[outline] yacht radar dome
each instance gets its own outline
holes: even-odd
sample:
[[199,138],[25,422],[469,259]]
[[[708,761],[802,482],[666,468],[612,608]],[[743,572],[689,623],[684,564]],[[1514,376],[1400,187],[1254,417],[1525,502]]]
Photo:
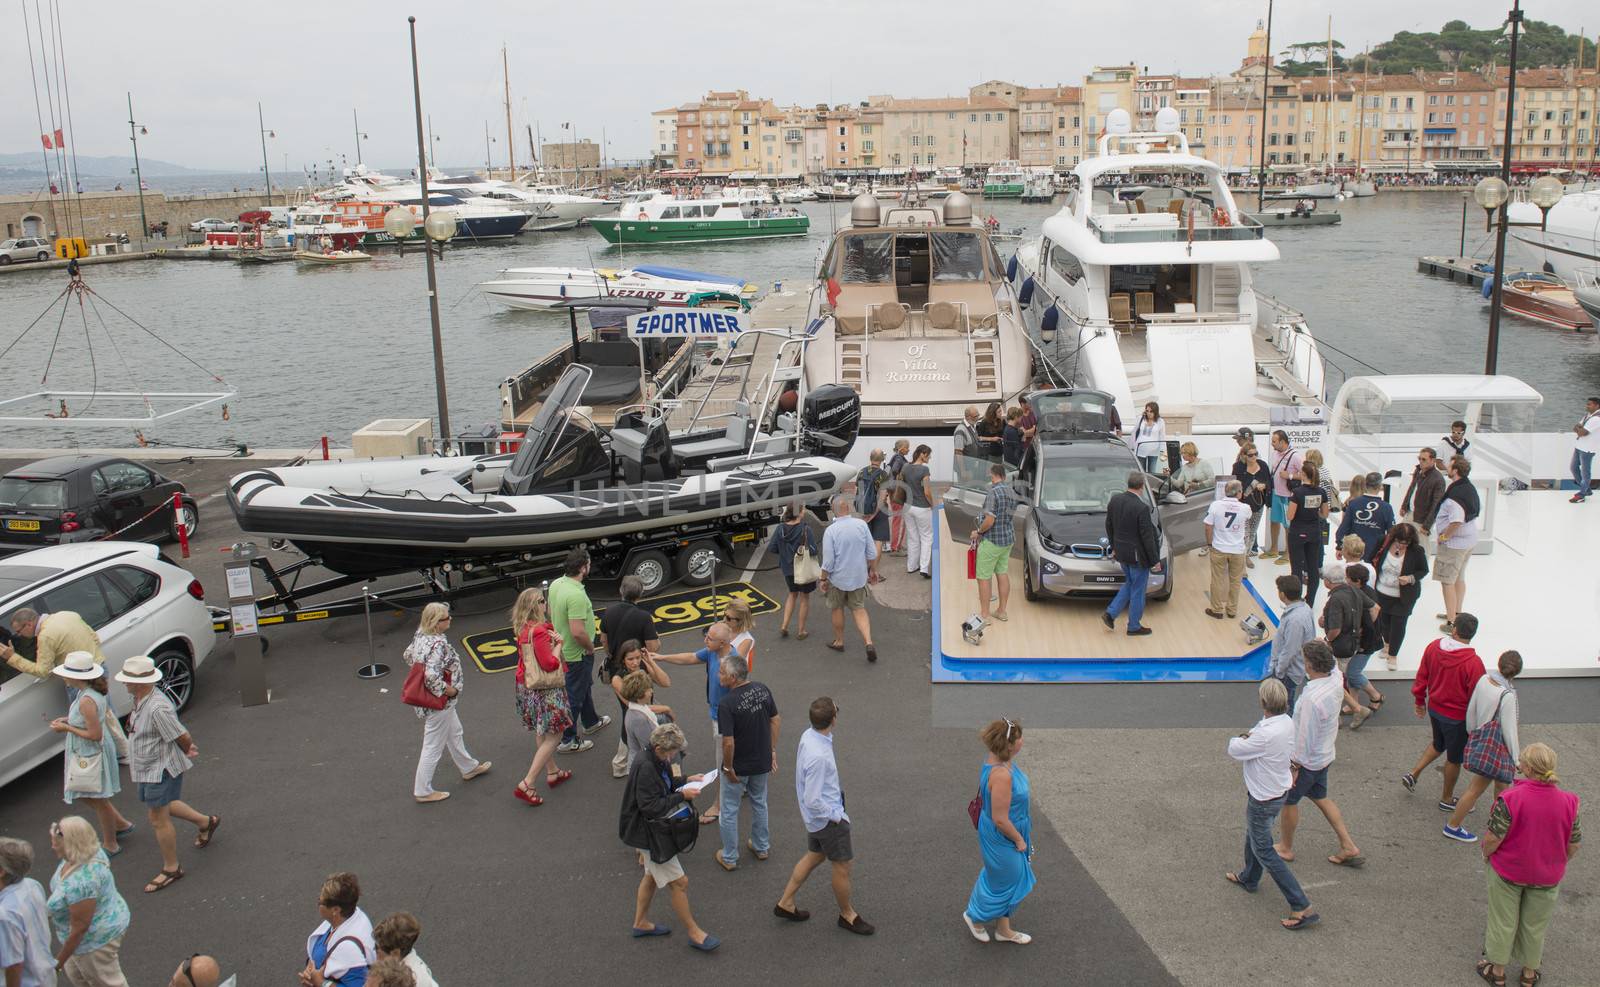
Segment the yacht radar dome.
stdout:
[[972,206],[970,198],[962,192],[956,191],[951,193],[946,197],[943,207],[943,220],[945,225],[952,226],[961,226],[970,225],[972,220]]
[[1155,119],[1155,129],[1157,133],[1165,134],[1178,132],[1180,121],[1179,114],[1175,108],[1168,106],[1160,109],[1157,113]]
[[1121,135],[1130,133],[1132,128],[1131,117],[1127,110],[1119,108],[1111,111],[1107,116],[1105,122],[1105,133],[1113,135]]
[[853,199],[851,206],[851,226],[856,227],[874,227],[880,224],[880,209],[877,201],[872,194],[864,192]]

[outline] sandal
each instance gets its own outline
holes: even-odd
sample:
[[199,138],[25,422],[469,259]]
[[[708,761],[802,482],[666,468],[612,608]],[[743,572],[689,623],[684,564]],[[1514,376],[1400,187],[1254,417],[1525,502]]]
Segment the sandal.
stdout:
[[780,627],[780,638],[789,638],[789,631],[787,627]]
[[174,871],[162,870],[158,877],[147,883],[143,889],[145,893],[155,893],[168,887],[183,877],[184,873],[181,867]]
[[1380,694],[1378,697],[1369,699],[1369,706],[1375,711],[1380,708],[1381,708],[1384,702],[1384,697]]
[[205,849],[211,841],[217,828],[220,824],[220,816],[213,815],[208,817],[208,826],[198,833],[194,842],[194,846],[199,849]]
[[1475,970],[1482,979],[1496,987],[1505,987],[1506,981],[1503,968],[1501,974],[1497,977],[1492,974],[1492,964],[1485,958],[1481,958],[1475,966]]
[[830,642],[825,646],[830,650],[842,653],[845,649],[845,648],[842,642],[838,643]]
[[1528,970],[1524,968],[1518,982],[1524,987],[1532,987],[1538,983],[1542,978],[1542,972],[1538,970],[1531,971],[1532,975],[1530,979]]
[[1249,887],[1243,884],[1236,873],[1232,872],[1228,872],[1223,875],[1228,882],[1240,888],[1248,893],[1255,894],[1257,889]]
[[525,783],[519,782],[514,791],[514,796],[520,800],[531,806],[538,806],[543,804],[544,800],[533,791],[531,787],[525,787]]
[[720,813],[713,814],[708,812],[700,815],[698,820],[700,825],[711,825],[717,823],[720,817]]
[[571,779],[573,776],[572,772],[563,769],[553,775],[547,774],[546,779],[547,786],[552,789]]
[[802,629],[796,635],[796,640],[803,640],[807,639],[809,635],[809,631]]
[[1314,912],[1310,912],[1281,921],[1281,927],[1289,931],[1300,931],[1320,922],[1320,915]]

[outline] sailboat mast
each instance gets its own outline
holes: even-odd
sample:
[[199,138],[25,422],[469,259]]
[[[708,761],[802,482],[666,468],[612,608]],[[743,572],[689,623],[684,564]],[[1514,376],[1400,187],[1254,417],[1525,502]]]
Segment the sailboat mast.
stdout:
[[1326,59],[1327,90],[1323,139],[1324,144],[1323,167],[1325,172],[1329,170],[1332,157],[1332,150],[1331,113],[1333,98],[1333,46],[1330,15],[1328,19],[1328,37]]
[[1370,45],[1364,50],[1363,63],[1363,83],[1360,104],[1360,113],[1358,121],[1358,145],[1357,150],[1356,173],[1358,180],[1364,172],[1365,145],[1364,140],[1364,126],[1367,113],[1368,86],[1370,63]]
[[1262,125],[1259,136],[1258,211],[1264,210],[1264,200],[1266,184],[1267,100],[1269,85],[1269,69],[1271,58],[1271,32],[1273,7],[1272,0],[1268,0],[1264,52],[1262,68],[1262,97],[1261,120]]
[[514,157],[514,141],[510,97],[508,60],[506,47],[503,43],[502,50],[503,72],[505,92],[505,104],[508,145],[508,162],[511,182],[516,180],[516,173]]

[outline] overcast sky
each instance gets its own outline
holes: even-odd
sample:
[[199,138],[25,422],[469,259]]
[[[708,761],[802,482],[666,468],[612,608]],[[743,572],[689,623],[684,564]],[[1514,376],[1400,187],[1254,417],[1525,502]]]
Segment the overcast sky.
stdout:
[[[1235,69],[1265,4],[1230,0],[1144,0],[1135,15],[1119,3],[992,5],[932,0],[914,3],[816,0],[800,3],[513,3],[488,0],[408,6],[389,2],[280,0],[258,5],[137,0],[123,3],[62,2],[61,16],[78,154],[129,154],[126,91],[132,90],[137,120],[150,130],[140,141],[141,155],[214,171],[247,171],[261,167],[255,103],[263,103],[272,170],[355,154],[352,109],[359,111],[366,162],[394,167],[414,161],[416,152],[406,14],[417,14],[424,111],[432,116],[440,164],[481,164],[487,121],[496,166],[504,165],[506,142],[500,47],[508,45],[518,161],[529,157],[525,125],[537,124],[548,141],[570,120],[579,135],[599,140],[603,126],[613,158],[643,157],[649,149],[648,113],[716,89],[744,89],[782,104],[855,101],[876,93],[923,97],[960,94],[977,82],[996,77],[1029,85],[1077,83],[1092,65],[1135,62],[1154,71],[1206,75]],[[1504,19],[1509,0],[1395,3],[1390,0],[1341,0],[1334,10],[1334,36],[1355,51],[1401,30],[1432,31],[1454,17],[1483,29]],[[10,70],[0,106],[0,152],[39,149],[20,7],[0,7],[0,52]],[[1274,10],[1273,47],[1325,37],[1329,4],[1279,2]],[[1592,0],[1533,0],[1526,15],[1594,36],[1600,13]]]

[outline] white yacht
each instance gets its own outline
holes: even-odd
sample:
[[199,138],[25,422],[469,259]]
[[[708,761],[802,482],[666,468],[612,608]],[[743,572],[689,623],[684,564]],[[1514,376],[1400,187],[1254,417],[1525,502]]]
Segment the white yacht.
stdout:
[[862,432],[897,437],[920,434],[948,439],[967,406],[1011,401],[1030,384],[1033,374],[1033,356],[1015,297],[986,229],[973,223],[971,200],[963,193],[952,193],[939,204],[898,206],[880,203],[868,194],[859,195],[851,206],[850,225],[837,232],[822,262],[807,310],[814,342],[806,349],[806,379],[840,382],[861,394]]
[[509,184],[545,207],[546,215],[531,222],[526,229],[540,231],[571,229],[590,218],[612,211],[616,204],[598,197],[576,194],[561,186],[542,181],[534,175]]
[[[1128,428],[1148,401],[1158,401],[1171,433],[1224,436],[1245,425],[1258,432],[1287,423],[1321,421],[1325,412],[1325,369],[1318,346],[1302,315],[1253,290],[1251,265],[1277,261],[1278,249],[1232,199],[1220,165],[1191,153],[1174,110],[1157,115],[1157,132],[1133,133],[1125,110],[1111,113],[1097,154],[1075,167],[1076,184],[1059,213],[1044,222],[1041,235],[1018,249],[1013,273],[1030,330],[1040,338],[1056,372],[1073,383],[1111,393]],[[1129,199],[1117,193],[1157,180],[1204,186],[1194,195],[1153,187]]]
[[1600,270],[1600,188],[1569,192],[1550,209],[1541,229],[1539,209],[1529,201],[1512,202],[1508,210],[1509,219],[1515,224],[1509,230],[1510,237],[1521,244],[1524,255],[1569,283],[1576,281],[1579,273]]

